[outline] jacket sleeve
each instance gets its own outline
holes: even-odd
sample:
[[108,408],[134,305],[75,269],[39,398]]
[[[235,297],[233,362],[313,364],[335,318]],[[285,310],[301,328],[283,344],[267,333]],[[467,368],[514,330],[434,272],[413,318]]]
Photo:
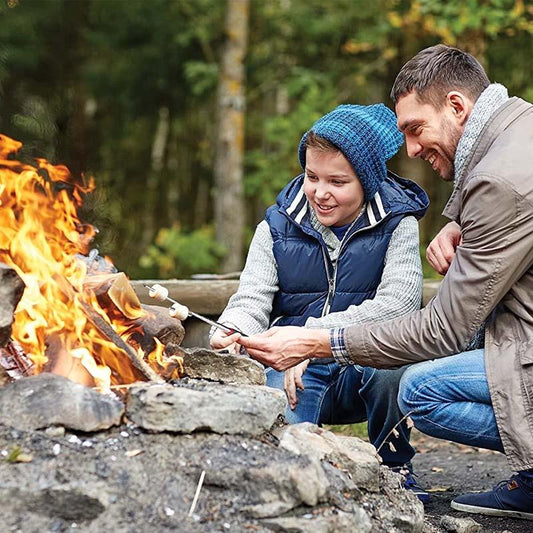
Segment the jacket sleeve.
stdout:
[[422,293],[423,280],[419,248],[418,224],[415,218],[411,216],[403,219],[398,225],[392,234],[386,255],[382,277],[374,298],[366,300],[358,305],[353,305],[341,312],[335,312],[319,318],[309,318],[306,322],[306,328],[324,328],[343,327],[371,322],[381,322],[405,315],[420,308]]
[[478,175],[470,177],[461,194],[462,207],[460,221],[463,240],[435,298],[424,308],[409,315],[390,322],[374,325],[353,326],[345,329],[344,339],[350,360],[354,363],[377,367],[392,367],[455,354],[464,350],[477,330],[515,283],[530,267],[533,262],[533,206],[513,189],[512,184],[496,176]]
[[[246,334],[253,334],[265,331],[269,325],[274,296],[278,290],[278,282],[277,267],[272,248],[272,237],[267,222],[262,221],[258,226],[251,242],[245,265],[241,276],[238,290],[230,299],[218,321],[236,327]],[[212,328],[210,335],[214,334]]]

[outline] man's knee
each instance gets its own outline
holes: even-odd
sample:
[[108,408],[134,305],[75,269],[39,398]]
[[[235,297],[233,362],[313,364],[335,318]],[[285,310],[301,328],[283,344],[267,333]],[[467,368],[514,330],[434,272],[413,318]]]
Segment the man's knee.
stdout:
[[424,363],[415,364],[406,368],[401,377],[399,385],[398,398],[398,404],[402,412],[406,414],[413,411],[417,411],[420,409],[422,401],[420,393],[424,383],[427,379],[428,371],[425,361]]

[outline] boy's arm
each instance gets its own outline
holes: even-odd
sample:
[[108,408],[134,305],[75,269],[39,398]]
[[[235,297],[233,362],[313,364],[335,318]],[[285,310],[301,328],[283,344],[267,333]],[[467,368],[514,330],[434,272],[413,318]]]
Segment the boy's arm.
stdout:
[[[392,234],[386,256],[382,278],[374,298],[365,300],[362,304],[349,306],[345,311],[332,313],[320,318],[309,318],[304,326],[310,328],[328,328],[343,327],[372,322],[381,322],[405,315],[420,308],[422,293],[423,279],[419,249],[418,223],[414,217],[410,216],[403,219]],[[372,268],[373,264],[369,263],[368,268]]]
[[[269,326],[274,296],[278,290],[278,282],[277,267],[272,249],[272,238],[268,224],[263,220],[257,227],[249,249],[244,269],[240,277],[239,289],[230,299],[218,321],[226,324],[233,325],[243,332],[249,335],[265,331]],[[211,329],[210,336],[215,332]]]

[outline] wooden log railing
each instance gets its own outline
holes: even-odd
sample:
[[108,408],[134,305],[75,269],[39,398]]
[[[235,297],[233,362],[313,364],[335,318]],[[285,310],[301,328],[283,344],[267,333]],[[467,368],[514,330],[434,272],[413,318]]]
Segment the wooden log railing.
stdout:
[[[157,283],[167,288],[169,292],[169,297],[188,307],[195,312],[216,319],[223,311],[229,299],[237,290],[239,281],[235,279],[227,280],[216,279],[190,280],[132,280],[131,284],[142,303],[151,304],[157,303],[148,295],[148,290],[145,285],[150,286]],[[188,319],[185,323],[186,334],[183,343],[184,347],[199,346],[208,347],[208,338],[209,326],[195,319]],[[436,294],[441,280],[424,280],[423,293],[423,306]]]

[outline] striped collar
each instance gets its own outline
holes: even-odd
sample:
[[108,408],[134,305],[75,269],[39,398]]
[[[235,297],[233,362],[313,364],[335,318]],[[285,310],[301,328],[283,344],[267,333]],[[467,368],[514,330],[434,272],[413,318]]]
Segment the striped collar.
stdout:
[[[286,214],[299,225],[305,225],[309,220],[309,215],[310,207],[303,190],[303,185],[301,185],[294,197],[286,209]],[[362,216],[365,219],[362,223],[361,227],[372,227],[376,225],[387,216],[388,212],[384,208],[379,190],[370,201],[362,207]],[[366,207],[363,212],[365,205]]]

